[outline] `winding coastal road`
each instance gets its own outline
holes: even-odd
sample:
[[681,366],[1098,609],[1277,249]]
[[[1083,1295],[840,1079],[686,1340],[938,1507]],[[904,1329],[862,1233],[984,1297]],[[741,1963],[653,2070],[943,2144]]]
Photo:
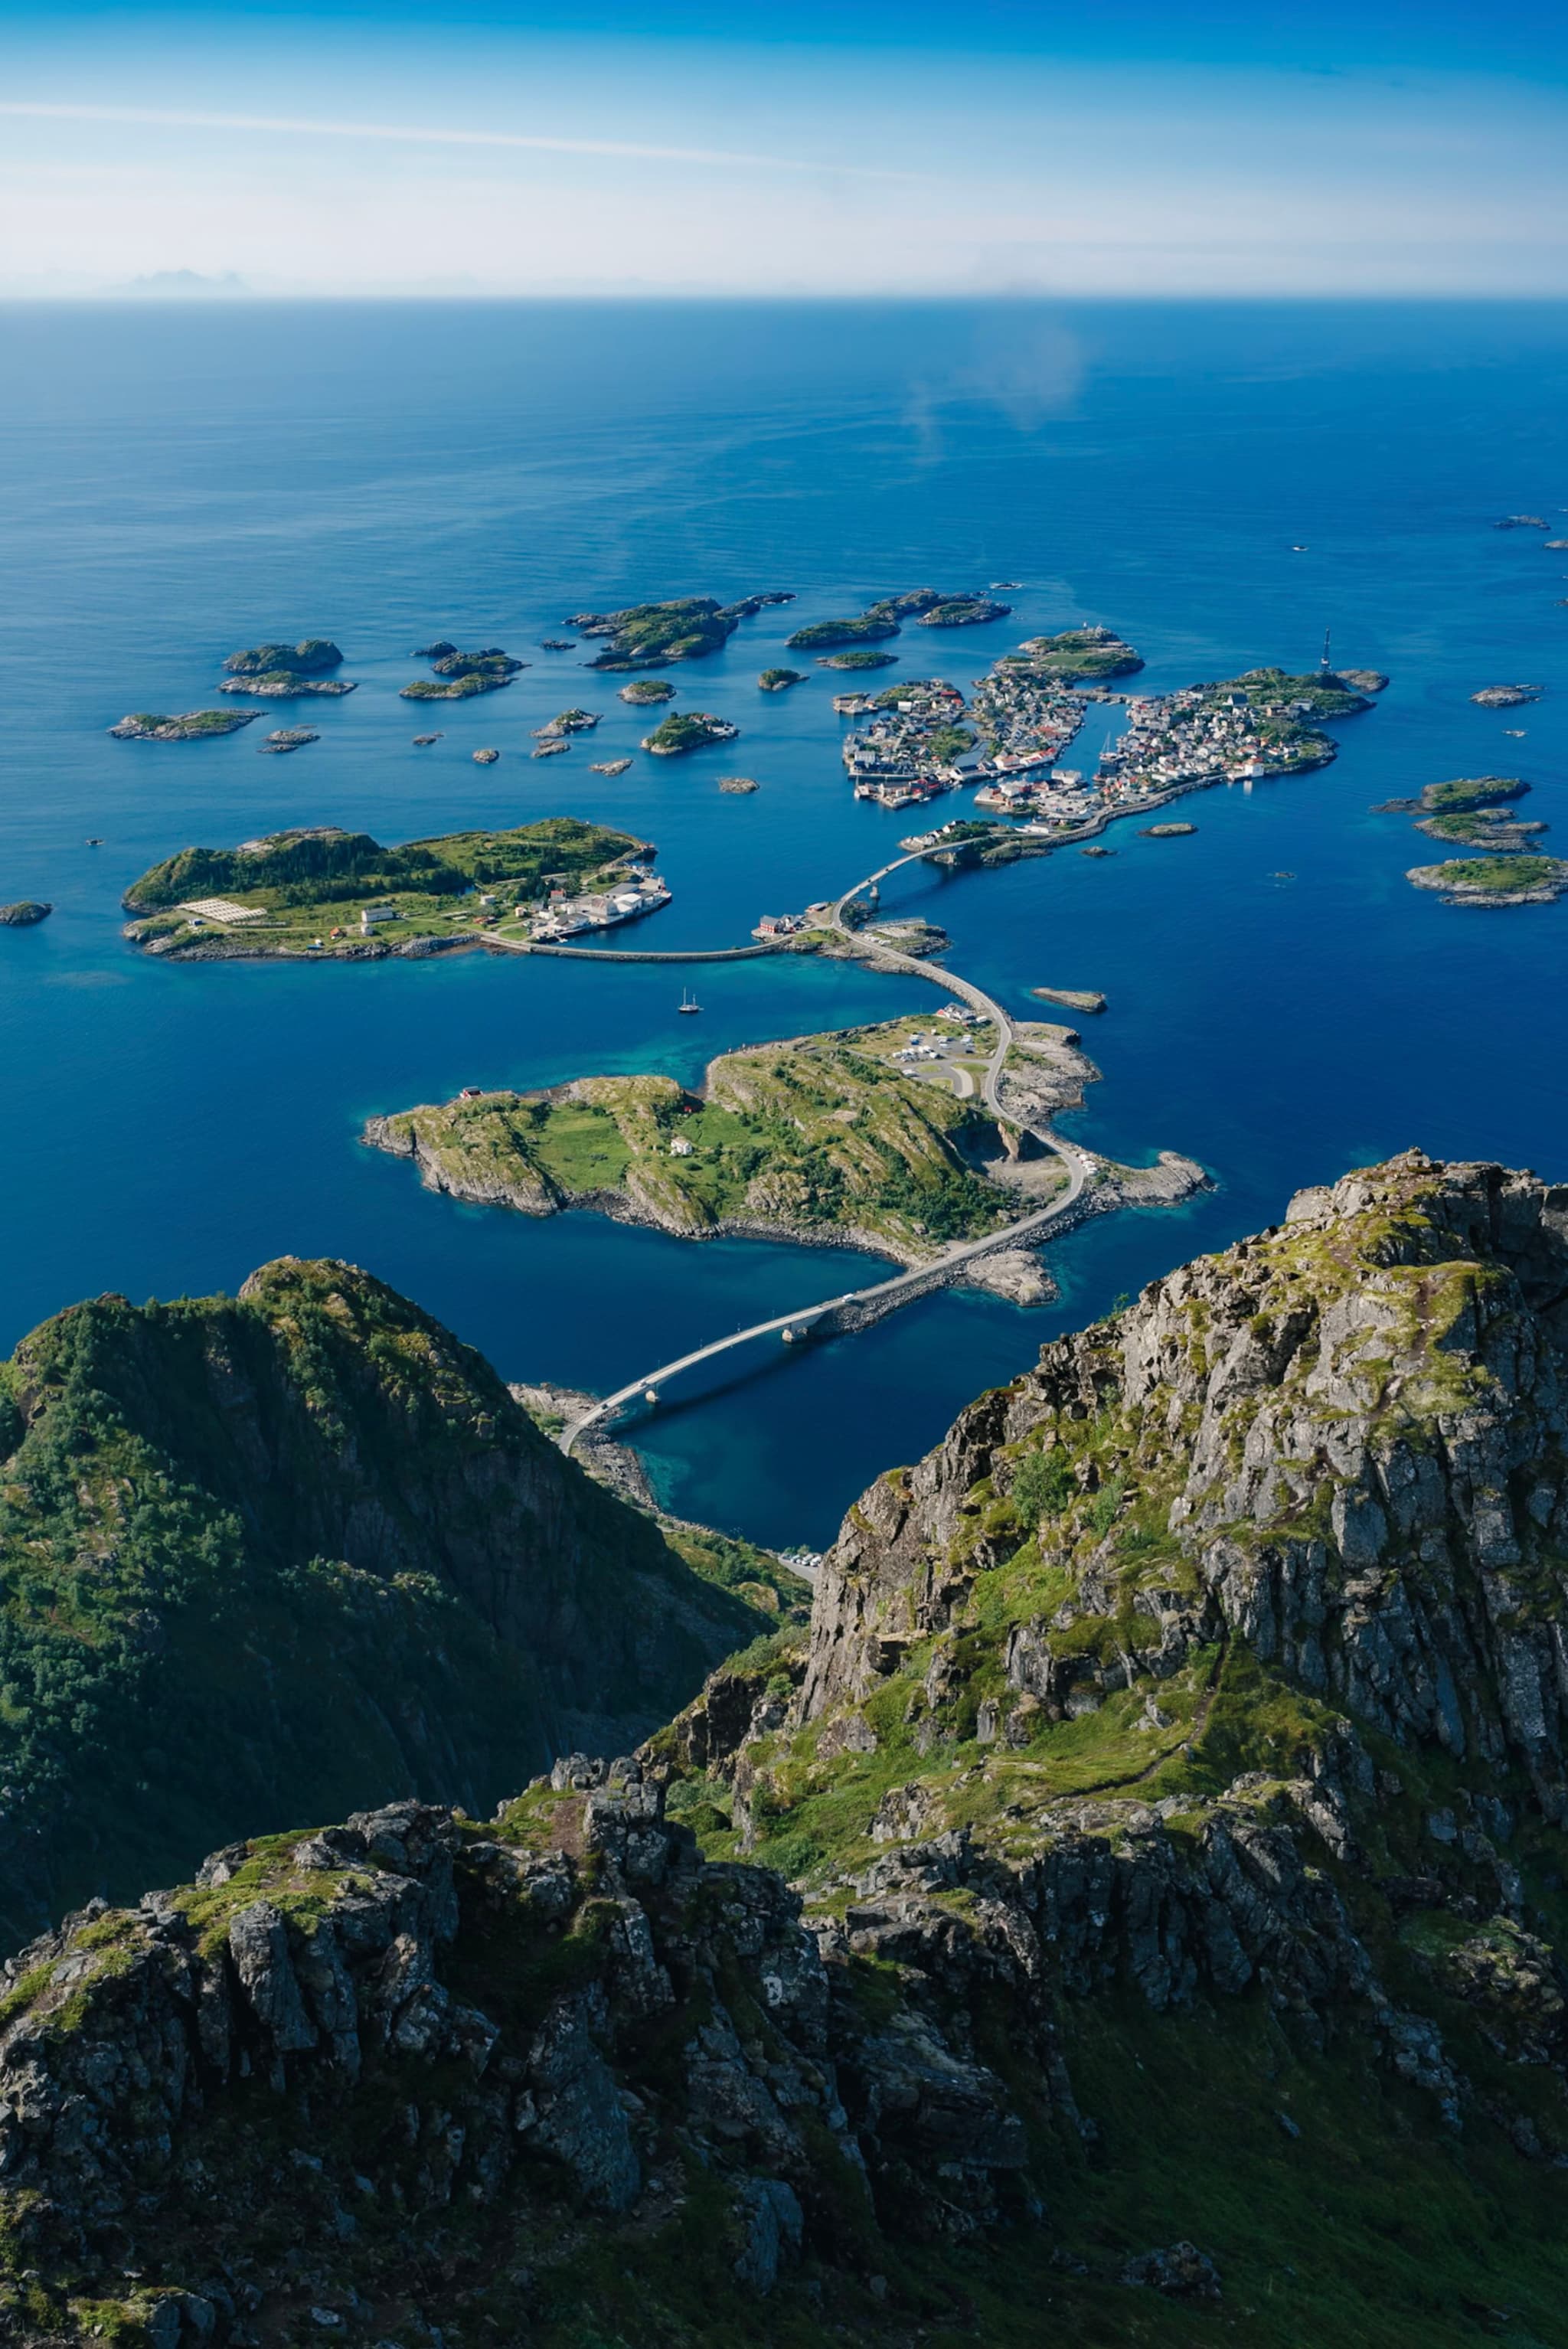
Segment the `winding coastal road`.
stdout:
[[[1098,1167],[1092,1155],[1061,1141],[1046,1126],[1022,1129],[1060,1159],[1068,1174],[1068,1186],[1049,1205],[979,1240],[949,1243],[935,1257],[882,1281],[741,1329],[643,1373],[594,1405],[560,1433],[558,1445],[568,1456],[583,1433],[637,1402],[655,1404],[667,1380],[775,1332],[789,1340],[861,1329],[910,1299],[952,1283],[965,1266],[986,1255],[1031,1243],[1072,1210]],[[1015,1023],[997,1002],[975,985],[921,957],[903,954],[878,941],[878,963],[931,981],[965,1002],[995,1025],[997,1043],[983,1075],[979,1095],[989,1112],[1003,1118],[998,1089],[1015,1035]],[[830,904],[830,926],[848,936],[854,933],[848,908],[894,871],[945,853],[941,843],[903,854],[866,877]],[[990,837],[1006,836],[1007,828],[999,826]]]

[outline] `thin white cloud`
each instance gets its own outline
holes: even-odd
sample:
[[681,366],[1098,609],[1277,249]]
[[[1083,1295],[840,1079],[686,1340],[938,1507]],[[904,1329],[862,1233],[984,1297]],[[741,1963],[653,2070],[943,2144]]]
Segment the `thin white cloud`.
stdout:
[[926,175],[852,164],[749,152],[473,129],[73,103],[0,101],[0,116],[41,119],[294,135],[469,148],[515,150],[721,167],[740,167],[884,181],[913,181]]

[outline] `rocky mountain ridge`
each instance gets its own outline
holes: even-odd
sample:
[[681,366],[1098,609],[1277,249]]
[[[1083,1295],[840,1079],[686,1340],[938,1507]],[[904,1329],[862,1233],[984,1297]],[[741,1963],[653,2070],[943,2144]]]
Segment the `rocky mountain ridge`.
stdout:
[[238,1296],[136,1308],[112,1296],[74,1308],[33,1332],[0,1374],[0,1924],[15,1940],[96,1889],[127,1898],[150,1878],[181,1877],[215,1838],[403,1794],[490,1804],[577,1743],[634,1740],[701,1684],[704,1671],[769,1619],[692,1573],[647,1517],[603,1491],[560,1454],[479,1355],[370,1275],[343,1264],[282,1259],[253,1275]]
[[485,1825],[416,1804],[216,1853],[192,1886],[77,1919],[9,1963],[0,2012],[0,2260],[14,2329],[29,2344],[102,2326],[160,2344],[304,2341],[662,2349],[738,2337],[808,2349],[842,2335],[892,2344],[1183,2344],[1221,2332],[1273,2349],[1321,2341],[1401,2349],[1493,2341],[1556,2349],[1568,2281],[1568,1940],[1559,1619],[1568,1568],[1568,1191],[1491,1165],[1437,1165],[1415,1153],[1295,1198],[1284,1225],[1155,1282],[1128,1310],[1044,1348],[1037,1368],[972,1405],[933,1454],[864,1495],[821,1567],[809,1634],[789,1627],[720,1667],[694,1704],[614,1765],[570,1757]]

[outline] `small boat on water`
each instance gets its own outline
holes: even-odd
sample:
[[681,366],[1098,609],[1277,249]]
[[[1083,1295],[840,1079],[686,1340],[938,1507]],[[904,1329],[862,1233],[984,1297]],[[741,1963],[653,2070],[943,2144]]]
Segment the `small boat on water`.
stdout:
[[686,990],[683,989],[682,1000],[677,1008],[679,1013],[683,1015],[694,1015],[701,1012],[703,1006]]

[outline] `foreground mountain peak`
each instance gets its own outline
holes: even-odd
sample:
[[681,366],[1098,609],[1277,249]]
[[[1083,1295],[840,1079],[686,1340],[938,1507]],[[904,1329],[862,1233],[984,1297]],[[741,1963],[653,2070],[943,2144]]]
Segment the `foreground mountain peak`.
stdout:
[[490,1806],[566,1746],[634,1740],[702,1682],[704,1671],[766,1619],[689,1571],[647,1516],[617,1501],[560,1455],[480,1354],[370,1273],[337,1261],[284,1257],[254,1272],[238,1295],[136,1306],[113,1294],[72,1308],[33,1331],[0,1375],[0,1930],[14,1941],[93,1891],[118,1897],[186,1874],[214,1840],[400,1794]]
[[123,1912],[91,1911],[12,1961],[0,2020],[0,2219],[24,2339],[112,2323],[158,2343],[290,2341],[688,2344],[738,2337],[812,2349],[849,2329],[868,2342],[1180,2344],[1219,2323],[1266,2349],[1376,2338],[1384,2349],[1498,2338],[1549,2349],[1568,2285],[1568,1900],[1557,1627],[1565,1579],[1568,1193],[1494,1165],[1435,1164],[1414,1153],[1296,1197],[1283,1226],[1180,1269],[967,1410],[935,1451],[863,1495],[822,1568],[809,1635],[783,1631],[731,1660],[669,1727],[615,1764],[569,1756],[483,1826],[411,1803],[214,1853],[195,1883]]

